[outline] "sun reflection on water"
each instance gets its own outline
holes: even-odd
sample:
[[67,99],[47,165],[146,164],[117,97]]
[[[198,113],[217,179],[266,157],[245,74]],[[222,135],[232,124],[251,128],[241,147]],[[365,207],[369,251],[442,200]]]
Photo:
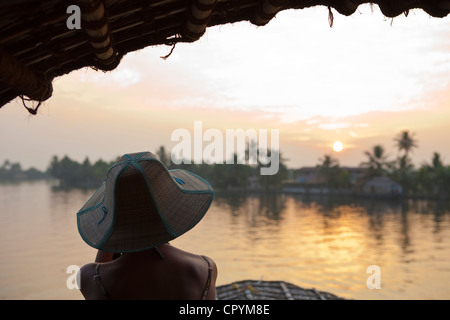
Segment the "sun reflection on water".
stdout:
[[[450,299],[450,203],[422,201],[377,201],[358,199],[307,198],[293,195],[260,195],[226,194],[217,192],[215,199],[204,219],[193,229],[171,243],[185,250],[213,257],[219,268],[218,286],[245,279],[284,280],[306,288],[313,287],[345,297],[359,299]],[[66,288],[67,270],[68,265],[82,265],[93,260],[96,251],[84,243],[77,233],[75,214],[88,198],[90,192],[77,190],[64,191],[52,189],[50,185],[44,183],[10,185],[0,185],[0,255],[0,299],[82,299],[80,293]],[[368,278],[367,266],[378,265],[381,271],[381,290],[368,290],[366,282]]]

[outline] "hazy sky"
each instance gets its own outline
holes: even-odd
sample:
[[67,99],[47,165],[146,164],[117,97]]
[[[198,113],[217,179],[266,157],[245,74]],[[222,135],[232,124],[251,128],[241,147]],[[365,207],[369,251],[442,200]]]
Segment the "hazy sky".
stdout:
[[[328,10],[324,7],[282,12],[266,26],[258,28],[246,22],[211,28],[197,43],[177,45],[172,55],[166,61],[160,58],[171,50],[166,46],[149,48],[126,55],[118,68],[110,73],[96,72],[87,68],[56,79],[52,98],[42,105],[37,116],[29,116],[18,99],[0,109],[0,163],[5,159],[21,162],[24,167],[34,166],[44,170],[53,155],[68,156],[80,161],[87,156],[93,161],[99,158],[110,160],[126,152],[153,151],[163,144],[170,151],[174,144],[170,134],[179,127],[193,132],[194,121],[202,121],[203,129],[214,128],[225,133],[225,129],[280,129],[280,150],[291,167],[314,166],[324,154],[333,154],[343,166],[355,166],[365,160],[364,152],[377,144],[383,145],[393,159],[398,155],[392,138],[405,128],[414,133],[420,147],[411,155],[417,166],[430,159],[434,151],[440,152],[446,164],[450,164],[450,36],[450,18],[439,19],[430,17],[421,10],[415,10],[392,20],[384,17],[375,5],[373,13],[369,5],[363,5],[349,18],[335,12],[333,28],[328,26]],[[341,140],[345,149],[338,153],[333,151],[332,144]]]

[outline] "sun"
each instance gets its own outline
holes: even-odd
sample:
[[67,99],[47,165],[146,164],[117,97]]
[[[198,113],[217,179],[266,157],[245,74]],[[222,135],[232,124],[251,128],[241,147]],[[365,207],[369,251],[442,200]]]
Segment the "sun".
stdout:
[[338,141],[334,142],[333,146],[333,150],[337,152],[339,152],[343,150],[343,146],[342,142]]

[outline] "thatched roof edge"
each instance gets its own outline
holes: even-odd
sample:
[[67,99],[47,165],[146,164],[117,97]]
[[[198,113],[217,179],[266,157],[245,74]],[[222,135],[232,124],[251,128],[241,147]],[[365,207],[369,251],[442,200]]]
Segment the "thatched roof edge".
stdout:
[[[157,0],[62,0],[3,0],[0,5],[0,108],[16,97],[43,102],[52,96],[52,79],[84,67],[91,67],[99,70],[110,71],[115,69],[125,54],[147,47],[164,44],[172,46],[180,42],[194,42],[201,38],[208,27],[243,21],[248,21],[259,26],[263,26],[273,19],[278,12],[289,9],[301,9],[317,6],[325,6],[329,8],[330,25],[333,20],[333,10],[345,15],[352,15],[362,3],[376,3],[386,17],[393,17],[403,14],[407,15],[410,9],[420,9],[437,18],[447,16],[450,11],[450,0],[376,0],[372,1],[354,0]],[[71,15],[67,12],[68,6],[76,4],[81,10],[82,29],[69,29],[66,22]]]

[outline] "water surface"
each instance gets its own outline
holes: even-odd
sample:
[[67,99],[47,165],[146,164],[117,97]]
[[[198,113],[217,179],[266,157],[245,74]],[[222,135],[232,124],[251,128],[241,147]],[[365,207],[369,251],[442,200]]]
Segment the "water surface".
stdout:
[[[219,268],[218,285],[246,279],[284,280],[306,288],[315,288],[349,298],[362,299],[450,299],[450,211],[448,202],[410,201],[374,201],[349,199],[307,198],[290,195],[251,196],[218,194],[205,218],[192,230],[171,243],[187,251],[212,256]],[[78,290],[69,290],[66,283],[69,276],[66,269],[72,265],[81,266],[94,259],[96,251],[85,244],[78,234],[76,224],[76,213],[87,200],[93,190],[56,190],[47,182],[0,185],[0,299],[83,299]],[[367,280],[370,275],[366,271],[370,265],[379,266],[381,273],[381,289],[368,289]]]

